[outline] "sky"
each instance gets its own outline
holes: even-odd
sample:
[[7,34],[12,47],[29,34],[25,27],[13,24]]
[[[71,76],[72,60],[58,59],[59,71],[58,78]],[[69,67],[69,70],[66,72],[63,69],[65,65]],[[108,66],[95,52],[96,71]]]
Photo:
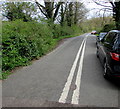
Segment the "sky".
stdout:
[[[103,8],[103,6],[98,5],[96,3],[93,2],[93,0],[88,0],[86,1],[86,0],[82,0],[82,2],[86,5],[87,8],[89,8],[89,9],[93,9],[93,8]],[[110,3],[107,2],[105,3],[106,6],[111,6]],[[101,0],[102,2],[103,0]],[[81,0],[80,0],[81,1]],[[96,0],[97,1],[97,0]],[[105,1],[105,0],[104,0]],[[107,0],[106,1],[107,1]]]
[[[100,16],[103,16],[104,11],[100,11],[102,9],[105,7],[98,5],[97,4],[92,1],[94,0],[82,0],[83,4],[84,3],[86,7],[89,11],[88,15],[87,13],[87,18],[89,18],[96,17],[100,14]],[[111,6],[111,4],[107,1],[109,0],[106,0],[105,6],[106,5],[107,6]],[[107,16],[113,13],[111,12],[106,12],[105,16],[106,15]],[[100,0],[103,1],[105,2],[105,0]],[[99,14],[99,10],[100,12]],[[98,0],[96,0],[96,1],[97,1]],[[81,1],[81,0],[80,0],[80,1]]]

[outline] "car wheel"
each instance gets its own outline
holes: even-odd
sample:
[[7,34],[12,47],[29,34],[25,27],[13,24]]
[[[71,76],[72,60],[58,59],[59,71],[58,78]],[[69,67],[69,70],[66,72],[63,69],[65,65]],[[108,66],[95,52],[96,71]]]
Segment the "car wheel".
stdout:
[[96,52],[97,58],[99,58],[98,48]]
[[104,66],[104,74],[103,75],[105,79],[108,79],[109,78],[108,71],[107,63],[105,61]]

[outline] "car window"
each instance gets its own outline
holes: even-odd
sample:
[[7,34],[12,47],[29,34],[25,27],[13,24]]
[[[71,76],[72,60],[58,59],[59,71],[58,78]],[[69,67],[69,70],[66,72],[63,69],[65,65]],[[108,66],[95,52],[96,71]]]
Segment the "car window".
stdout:
[[100,33],[99,37],[103,38],[107,33]]
[[113,47],[117,33],[115,32],[111,32],[107,34],[104,39],[104,46],[111,49]]
[[117,33],[113,32],[109,33],[107,36],[106,34],[105,41],[106,42],[110,43],[108,44],[113,44],[115,40]]
[[117,34],[117,36],[114,43],[113,50],[118,51],[116,52],[120,53],[120,34]]

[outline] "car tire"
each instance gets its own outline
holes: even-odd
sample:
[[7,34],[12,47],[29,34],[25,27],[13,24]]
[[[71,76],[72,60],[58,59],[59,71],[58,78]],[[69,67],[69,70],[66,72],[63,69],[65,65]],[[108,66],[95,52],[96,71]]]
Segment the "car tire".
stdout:
[[108,70],[107,63],[105,61],[104,66],[104,74],[103,75],[105,79],[109,79]]
[[98,48],[96,51],[97,58],[99,58]]

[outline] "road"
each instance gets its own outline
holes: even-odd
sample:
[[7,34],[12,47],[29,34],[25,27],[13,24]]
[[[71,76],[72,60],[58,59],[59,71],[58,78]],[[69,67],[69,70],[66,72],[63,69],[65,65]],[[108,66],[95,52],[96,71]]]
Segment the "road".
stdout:
[[34,61],[32,65],[25,67],[19,69],[14,72],[14,74],[10,75],[8,79],[4,80],[2,84],[3,94],[2,92],[3,98],[3,106],[8,107],[60,107],[65,106],[74,107],[87,107],[119,107],[120,105],[120,86],[113,82],[105,80],[103,77],[103,69],[100,62],[99,61],[96,56],[96,44],[95,46],[96,37],[93,35],[88,34],[90,33],[86,33],[86,34],[72,38],[67,39],[58,47],[50,53],[40,59],[41,60]]

